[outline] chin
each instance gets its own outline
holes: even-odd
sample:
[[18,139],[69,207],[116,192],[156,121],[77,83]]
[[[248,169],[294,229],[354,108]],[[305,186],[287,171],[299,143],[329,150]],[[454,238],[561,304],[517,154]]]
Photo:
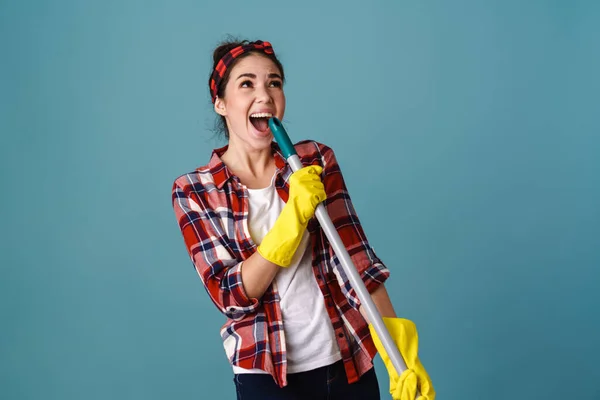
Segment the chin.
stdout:
[[259,140],[253,140],[252,142],[252,146],[257,150],[263,150],[269,148],[270,148],[273,138],[272,136],[268,136],[270,137],[263,138]]

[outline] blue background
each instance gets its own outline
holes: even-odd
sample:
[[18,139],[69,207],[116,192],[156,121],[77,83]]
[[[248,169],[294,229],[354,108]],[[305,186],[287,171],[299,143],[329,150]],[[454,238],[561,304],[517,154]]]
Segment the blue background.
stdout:
[[[2,189],[0,260],[0,399],[234,399],[233,377],[218,336],[224,317],[212,306],[188,257],[170,205],[171,184],[177,176],[207,162],[212,149],[225,143],[210,132],[214,119],[206,85],[214,46],[228,34],[271,41],[286,69],[288,106],[284,123],[293,140],[311,138],[334,147],[369,239],[393,273],[387,285],[398,313],[417,322],[421,340],[421,358],[432,377],[440,399],[600,399],[600,186],[599,137],[600,5],[593,1],[317,1],[285,2],[113,1],[2,1],[0,8],[0,154]],[[382,390],[387,392],[387,375],[379,358],[376,365]]]

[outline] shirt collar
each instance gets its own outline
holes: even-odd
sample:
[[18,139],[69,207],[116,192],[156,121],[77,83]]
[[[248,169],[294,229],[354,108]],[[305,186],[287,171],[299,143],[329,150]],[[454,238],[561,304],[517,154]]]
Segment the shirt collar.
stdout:
[[[228,148],[228,144],[223,147],[219,148],[213,150],[208,166],[210,172],[213,177],[216,187],[220,190],[227,181],[235,176],[230,171],[222,160],[221,157]],[[276,142],[272,141],[271,144],[272,153],[275,159],[276,166],[277,170],[282,171],[287,165],[279,147]]]

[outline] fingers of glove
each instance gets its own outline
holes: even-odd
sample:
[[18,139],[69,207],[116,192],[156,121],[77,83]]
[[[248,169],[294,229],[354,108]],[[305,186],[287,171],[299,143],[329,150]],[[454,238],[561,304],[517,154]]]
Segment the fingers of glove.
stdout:
[[321,166],[317,165],[312,165],[302,168],[305,169],[307,174],[310,175],[314,175],[319,176],[322,174],[323,170],[323,169]]
[[414,371],[409,370],[405,371],[406,375],[400,378],[402,389],[403,395],[403,399],[411,399],[411,400],[415,398],[417,393],[417,380],[418,382],[417,376]]
[[326,194],[325,189],[323,184],[317,176],[317,180],[303,181],[298,181],[295,186],[290,185],[290,197],[297,198],[301,199],[302,203],[309,203],[312,207],[316,207],[316,205],[326,199]]
[[419,384],[421,387],[422,392],[427,394],[429,399],[433,399],[435,396],[435,392],[429,375],[423,366],[419,359],[417,363],[414,368],[418,376],[419,380]]
[[320,180],[320,176],[322,172],[322,167],[315,165],[309,165],[311,166],[304,167],[294,172],[290,177],[290,185],[295,185],[301,181],[308,180]]
[[322,182],[318,181],[319,182],[315,182],[311,185],[310,186],[311,190],[310,191],[312,195],[313,200],[313,204],[316,206],[319,203],[325,200],[327,197],[325,190],[324,185]]
[[310,191],[303,194],[299,199],[298,203],[302,204],[300,208],[307,214],[308,218],[313,216],[316,208],[320,203],[326,199],[326,194],[324,190],[322,183],[320,186],[316,185],[310,188]]
[[326,195],[323,189],[319,190],[318,191],[318,187],[303,203],[302,209],[302,214],[305,220],[306,221],[313,217],[316,209],[319,204],[326,199]]
[[290,190],[291,192],[299,194],[303,192],[311,192],[320,190],[324,190],[323,182],[315,175],[316,179],[302,179],[290,185]]
[[407,370],[398,378],[390,379],[390,393],[394,400],[414,400],[416,396],[417,392],[417,377],[413,370]]

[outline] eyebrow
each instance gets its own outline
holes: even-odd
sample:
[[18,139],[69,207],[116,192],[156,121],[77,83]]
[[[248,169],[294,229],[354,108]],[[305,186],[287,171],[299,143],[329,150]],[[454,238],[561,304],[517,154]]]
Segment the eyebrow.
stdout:
[[[257,77],[255,74],[251,73],[245,73],[241,74],[235,79],[238,80],[243,77],[248,77],[254,79],[258,78]],[[268,75],[268,78],[277,78],[282,80],[281,76],[279,74],[275,73],[272,73]]]

